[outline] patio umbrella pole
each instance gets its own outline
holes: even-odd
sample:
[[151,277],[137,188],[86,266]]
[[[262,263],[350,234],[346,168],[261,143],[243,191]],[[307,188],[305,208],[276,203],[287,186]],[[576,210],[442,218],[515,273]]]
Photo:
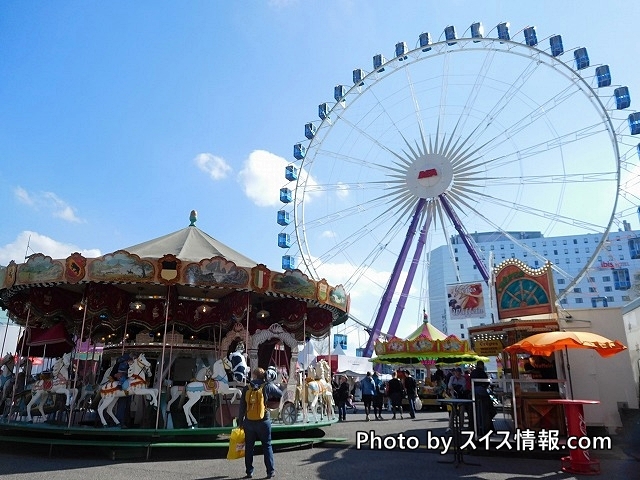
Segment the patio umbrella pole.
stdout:
[[565,345],[565,350],[567,369],[567,374],[569,382],[570,397],[569,398],[573,399],[574,397],[572,384],[572,380],[570,362],[568,354],[568,349]]
[[[87,303],[85,298],[81,303],[83,307],[83,318],[81,326],[80,339],[80,343],[82,343],[83,334],[86,322],[87,310]],[[73,397],[71,401],[69,407],[70,408],[68,416],[68,428],[72,427],[71,426],[73,410],[73,407],[77,399],[78,398]],[[74,375],[73,386],[73,391],[78,391],[76,390],[77,384],[78,372],[76,371]],[[71,368],[73,373],[73,362],[71,362]],[[76,341],[76,347],[78,344],[77,339]],[[79,360],[77,364],[79,365]],[[46,343],[45,348],[46,350]]]
[[[160,375],[158,385],[158,397],[161,397],[162,386],[164,374],[164,363],[166,347],[166,336],[167,332],[168,320],[170,301],[170,291],[171,287],[170,284],[167,288],[167,293],[165,309],[165,314],[164,331],[162,341],[162,350],[160,368]],[[156,419],[155,428],[157,431],[158,428],[161,406],[160,398],[158,398],[158,405],[156,413]]]

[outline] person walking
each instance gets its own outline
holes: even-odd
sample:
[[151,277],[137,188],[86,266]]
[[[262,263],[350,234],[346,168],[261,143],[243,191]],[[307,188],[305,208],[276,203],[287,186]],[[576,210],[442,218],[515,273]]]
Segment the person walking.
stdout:
[[391,379],[388,383],[387,392],[391,402],[393,415],[392,419],[396,419],[396,414],[398,411],[400,415],[400,419],[403,419],[402,408],[402,400],[404,396],[404,388],[401,381],[398,377],[397,371],[394,371]]
[[411,419],[415,419],[415,401],[418,396],[417,388],[417,384],[415,380],[412,376],[409,370],[404,370],[405,377],[404,382],[404,386],[409,403],[409,411]]
[[240,401],[238,420],[238,425],[245,430],[245,466],[246,472],[245,479],[253,478],[254,467],[253,462],[255,444],[256,440],[260,440],[263,449],[265,466],[268,480],[275,477],[275,469],[273,452],[271,440],[271,422],[269,410],[266,406],[269,401],[279,400],[282,396],[282,391],[271,382],[266,382],[266,371],[262,368],[257,368],[252,371],[252,378],[248,385],[244,387]]
[[362,397],[365,413],[365,421],[370,421],[369,417],[373,400],[375,393],[375,384],[372,377],[372,372],[368,371],[365,378],[361,381]]
[[373,399],[374,420],[383,420],[382,413],[383,404],[384,396],[384,385],[377,371],[374,371],[372,378],[374,382],[375,388],[375,393]]
[[350,395],[350,391],[348,381],[346,376],[341,377],[340,385],[336,392],[336,399],[338,407],[339,421],[346,421],[346,416],[347,404]]
[[[453,398],[463,398],[467,382],[460,367],[454,369],[454,375],[450,378],[448,386],[448,393]],[[452,408],[449,419],[449,426],[446,432],[448,433],[452,431],[454,422],[454,409]],[[458,420],[461,427],[463,426],[465,409],[461,406],[458,410],[459,417]]]

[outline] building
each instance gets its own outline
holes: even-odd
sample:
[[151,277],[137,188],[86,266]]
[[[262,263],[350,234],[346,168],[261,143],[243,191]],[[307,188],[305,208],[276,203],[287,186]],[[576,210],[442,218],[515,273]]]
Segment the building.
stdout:
[[[624,230],[609,233],[605,239],[599,234],[587,234],[545,238],[541,232],[491,232],[475,233],[471,235],[476,247],[486,263],[494,266],[509,258],[519,259],[533,269],[542,267],[547,260],[554,266],[554,285],[561,309],[575,309],[613,307],[622,307],[640,296],[640,231],[633,231],[628,223],[624,221]],[[466,316],[453,315],[450,306],[450,289],[452,285],[469,282],[483,283],[482,277],[460,237],[456,235],[451,238],[451,245],[437,247],[431,252],[429,274],[429,304],[430,318],[436,327],[449,334],[454,334],[461,338],[468,338],[467,328],[497,321],[495,302],[488,287],[482,284],[482,296],[484,300],[484,311]],[[572,286],[572,280],[587,266],[589,259],[593,260],[580,281]]]

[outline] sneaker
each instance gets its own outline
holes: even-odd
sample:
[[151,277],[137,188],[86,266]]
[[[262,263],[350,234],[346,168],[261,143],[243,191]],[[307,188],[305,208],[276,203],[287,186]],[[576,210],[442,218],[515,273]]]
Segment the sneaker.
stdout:
[[396,415],[393,415],[392,419],[396,419]]
[[403,419],[403,415],[401,413],[400,417],[401,421]]
[[251,474],[247,474],[242,478],[245,479],[249,479],[253,478],[253,475]]
[[269,479],[275,478],[275,472],[272,472],[267,474],[266,478]]
[[368,421],[366,422],[370,421],[369,417],[367,414],[365,421]]

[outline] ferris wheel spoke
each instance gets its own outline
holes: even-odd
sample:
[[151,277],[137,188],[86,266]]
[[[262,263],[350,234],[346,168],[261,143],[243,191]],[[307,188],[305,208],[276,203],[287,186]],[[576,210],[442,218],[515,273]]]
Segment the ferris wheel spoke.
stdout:
[[[598,232],[602,231],[603,226],[589,222],[585,220],[575,218],[561,215],[556,212],[530,207],[521,203],[511,202],[492,196],[477,192],[477,195],[482,197],[484,201],[497,206],[506,207],[518,212],[525,213],[541,219],[552,219],[553,221],[573,226],[578,226],[592,232]],[[469,203],[463,202],[470,209],[472,207]]]

